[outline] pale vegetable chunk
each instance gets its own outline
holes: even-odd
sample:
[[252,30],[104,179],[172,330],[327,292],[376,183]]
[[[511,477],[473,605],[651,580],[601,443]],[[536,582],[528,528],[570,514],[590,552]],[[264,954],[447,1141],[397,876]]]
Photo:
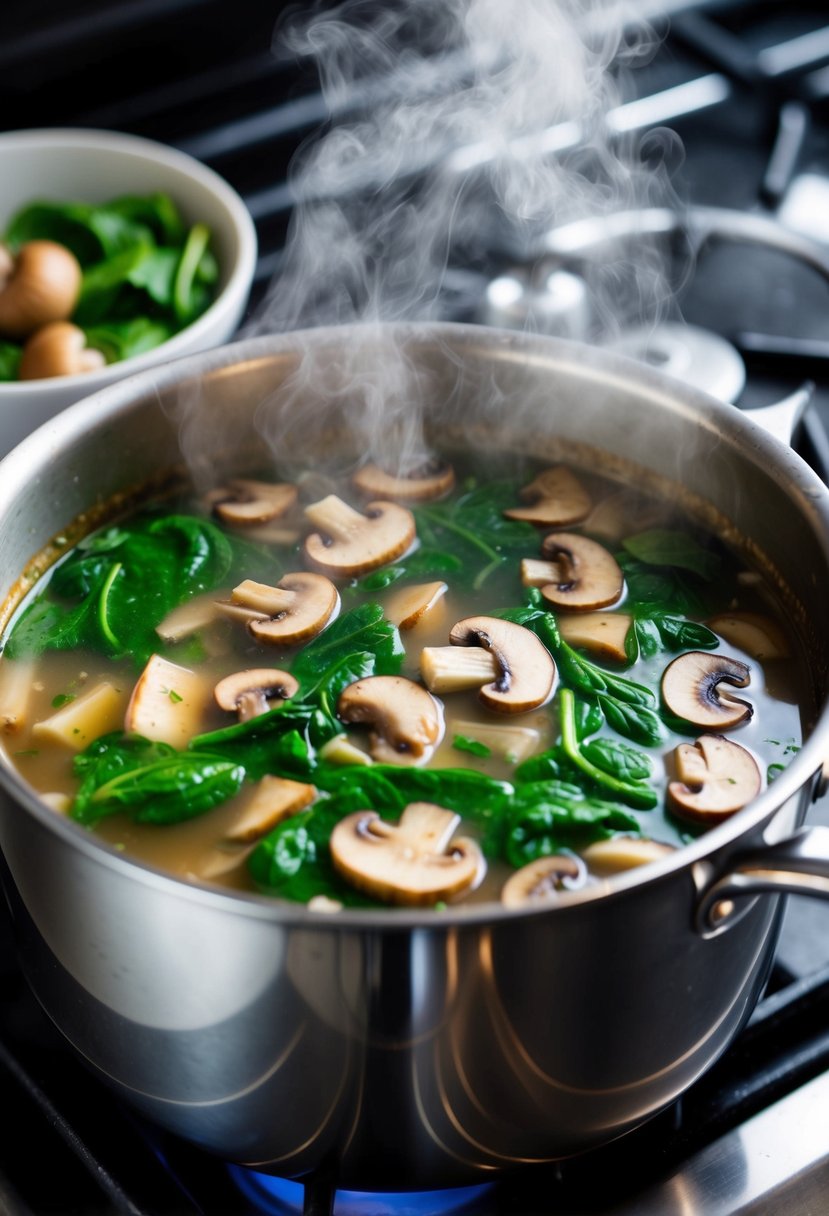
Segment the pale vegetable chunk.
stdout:
[[540,738],[540,732],[534,728],[461,720],[454,720],[451,724],[449,733],[453,736],[459,735],[483,744],[491,754],[506,759],[512,763],[519,764],[537,749]]
[[226,839],[235,842],[248,843],[260,838],[282,821],[310,804],[316,796],[317,791],[313,785],[266,774],[256,785],[246,805],[233,825],[226,833]]
[[109,681],[103,681],[63,706],[48,718],[35,724],[32,729],[32,736],[39,740],[49,740],[80,751],[96,738],[120,728],[123,709],[123,696]]
[[34,681],[33,665],[28,662],[13,661],[5,659],[0,664],[0,730],[6,734],[12,734],[20,730],[28,720],[30,703]]
[[560,634],[570,645],[584,649],[598,658],[624,662],[627,657],[625,641],[632,622],[632,615],[622,612],[604,612],[599,611],[575,615],[562,615],[558,620]]
[[206,706],[213,691],[198,674],[154,654],[148,662],[133,691],[124,720],[125,732],[138,734],[153,741],[166,743],[181,748],[199,731]]

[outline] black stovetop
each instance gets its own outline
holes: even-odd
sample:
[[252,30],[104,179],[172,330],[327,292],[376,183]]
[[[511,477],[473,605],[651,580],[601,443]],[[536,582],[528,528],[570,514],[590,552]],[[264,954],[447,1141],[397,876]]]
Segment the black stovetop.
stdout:
[[[63,126],[103,127],[140,134],[175,145],[214,167],[241,193],[256,222],[260,251],[247,321],[255,320],[272,277],[281,266],[295,200],[286,175],[293,152],[330,119],[311,64],[270,48],[284,5],[240,0],[130,0],[102,7],[96,0],[13,0],[4,7],[0,62],[0,129]],[[829,18],[825,4],[756,0],[683,4],[664,0],[671,17],[653,17],[659,44],[649,64],[637,71],[636,95],[658,99],[647,120],[675,131],[683,150],[672,170],[673,197],[682,204],[726,207],[786,218],[788,201],[806,177],[829,181]],[[10,1216],[94,1216],[101,1212],[148,1216],[248,1216],[253,1200],[221,1163],[144,1125],[84,1071],[38,1008],[17,968],[6,921],[0,934],[0,1067],[7,1114],[0,1153],[0,1214]],[[637,1196],[750,1118],[829,1070],[829,908],[815,904],[810,910],[792,905],[784,921],[781,948],[766,996],[729,1053],[673,1107],[622,1141],[580,1160],[507,1179],[469,1201],[464,1211],[492,1216],[538,1216],[545,1212],[603,1213],[625,1202],[636,1212]],[[740,299],[721,302],[721,318],[710,301],[689,302],[692,317],[729,333],[739,327],[816,341],[818,357],[805,361],[800,353],[752,355],[740,406],[765,405],[814,378],[817,394],[797,437],[797,447],[824,479],[829,481],[829,361],[823,357],[827,284],[805,277],[801,267],[774,268],[780,308],[753,308],[768,269],[744,263]],[[518,256],[507,240],[486,259],[457,260],[446,276],[447,316],[479,321],[486,282]],[[327,1196],[308,1190],[307,1213],[327,1211]],[[441,1211],[428,1201],[420,1208],[398,1204],[399,1213]],[[359,1216],[385,1208],[357,1199]],[[747,310],[737,324],[733,309],[744,302]],[[708,98],[702,109],[691,107],[694,96]],[[294,1209],[274,1199],[276,1214]],[[765,1206],[767,1216],[790,1209]]]

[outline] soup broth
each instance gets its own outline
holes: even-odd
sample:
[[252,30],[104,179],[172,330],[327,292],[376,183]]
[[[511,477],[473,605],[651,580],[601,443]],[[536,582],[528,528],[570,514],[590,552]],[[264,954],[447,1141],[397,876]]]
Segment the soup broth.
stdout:
[[203,495],[168,496],[86,538],[34,590],[7,631],[0,681],[5,760],[53,807],[125,853],[178,876],[330,908],[373,903],[435,905],[466,900],[539,901],[663,856],[750,802],[796,754],[801,734],[799,664],[770,589],[733,552],[661,504],[582,470],[539,466],[505,479],[493,462],[452,459],[405,480],[372,470],[312,501],[301,479],[275,487],[253,475]]

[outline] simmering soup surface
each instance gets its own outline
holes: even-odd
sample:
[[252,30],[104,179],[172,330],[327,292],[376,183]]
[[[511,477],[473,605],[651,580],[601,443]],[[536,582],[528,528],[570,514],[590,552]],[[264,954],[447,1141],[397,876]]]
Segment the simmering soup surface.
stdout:
[[262,892],[324,909],[369,904],[440,906],[466,900],[540,901],[659,858],[748,804],[792,760],[801,740],[799,661],[768,586],[717,540],[652,500],[581,470],[542,465],[506,479],[491,459],[438,462],[402,479],[368,466],[330,493],[309,494],[310,478],[276,484],[255,476],[228,482],[205,496],[168,497],[85,538],[38,586],[12,622],[0,666],[0,710],[6,759],[53,808],[125,852],[184,878]]

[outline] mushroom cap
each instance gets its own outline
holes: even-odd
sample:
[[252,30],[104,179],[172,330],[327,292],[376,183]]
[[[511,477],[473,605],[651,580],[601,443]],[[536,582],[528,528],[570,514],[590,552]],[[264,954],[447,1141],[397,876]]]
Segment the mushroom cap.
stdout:
[[[258,641],[269,644],[291,646],[308,640],[320,633],[337,610],[339,603],[339,595],[333,583],[323,575],[309,572],[297,572],[284,575],[276,586],[276,590],[291,594],[284,598],[283,604],[274,616],[250,620],[247,625],[250,634]],[[238,588],[233,591],[235,598]]]
[[6,258],[0,272],[6,271],[0,285],[0,334],[15,339],[26,338],[42,326],[52,322],[66,320],[73,312],[80,292],[82,273],[78,260],[69,249],[55,242],[46,240],[33,240],[22,245],[10,268]]
[[452,466],[446,462],[436,460],[422,466],[409,475],[396,475],[387,472],[374,463],[366,463],[354,474],[352,481],[355,487],[368,497],[416,502],[429,501],[449,494],[455,483],[455,475]]
[[86,335],[82,329],[66,321],[55,321],[40,328],[27,340],[23,348],[18,370],[19,380],[31,380],[77,374],[97,370],[105,365],[105,358],[100,351],[86,346]]
[[[333,495],[305,509],[306,513],[321,530],[310,534],[304,542],[304,555],[313,568],[333,577],[355,577],[369,572],[396,559],[408,550],[416,535],[415,520],[410,510],[395,503],[376,501],[368,503],[363,514],[355,511]],[[323,516],[327,516],[326,523],[319,522]]]
[[268,711],[271,700],[287,700],[295,695],[299,687],[298,681],[289,672],[271,668],[258,668],[239,671],[225,677],[217,683],[214,689],[214,699],[220,708],[227,711],[238,711],[241,721]]
[[501,889],[501,902],[508,907],[520,907],[528,904],[552,901],[561,893],[577,889],[585,885],[587,878],[587,869],[582,859],[574,855],[564,854],[545,857],[534,860],[512,874]]
[[689,651],[673,660],[664,671],[661,684],[662,699],[669,711],[679,718],[699,727],[707,728],[728,729],[750,719],[753,714],[753,705],[730,695],[719,687],[723,682],[742,689],[750,684],[750,669],[745,663],[725,655],[707,652]]
[[424,687],[402,676],[370,676],[352,683],[343,690],[337,703],[337,714],[344,722],[369,725],[373,728],[369,739],[370,753],[374,760],[385,763],[413,765],[427,761],[443,734],[444,725],[441,705]]
[[762,784],[761,773],[753,755],[744,747],[719,735],[703,735],[693,744],[680,744],[675,751],[675,761],[679,780],[671,782],[668,787],[669,804],[675,814],[694,823],[717,824],[744,807],[759,794]]
[[559,527],[581,522],[592,510],[592,499],[580,482],[566,466],[555,466],[540,473],[520,491],[521,498],[530,502],[531,506],[507,509],[503,512],[506,517],[545,526]]
[[428,905],[441,900],[450,900],[478,886],[485,871],[484,858],[477,844],[467,838],[451,839],[460,821],[459,815],[433,804],[420,802],[408,804],[396,825],[386,822],[373,810],[358,811],[346,817],[337,824],[330,838],[330,851],[333,864],[340,874],[355,887],[387,903],[412,906]]
[[450,632],[449,638],[452,645],[481,647],[493,655],[500,670],[497,679],[482,686],[479,691],[479,698],[488,708],[500,713],[516,714],[535,709],[549,700],[556,687],[558,672],[552,657],[534,633],[523,626],[493,617],[479,616],[466,618],[456,623]]
[[557,607],[572,611],[587,612],[615,604],[621,598],[624,587],[624,576],[613,555],[599,543],[577,534],[559,532],[546,535],[541,546],[542,556],[555,564],[558,570],[558,578],[540,588],[545,599]]
[[289,483],[269,483],[251,479],[232,479],[219,491],[227,496],[214,500],[213,512],[227,523],[243,526],[267,523],[287,513],[296,503],[298,496],[297,487]]

